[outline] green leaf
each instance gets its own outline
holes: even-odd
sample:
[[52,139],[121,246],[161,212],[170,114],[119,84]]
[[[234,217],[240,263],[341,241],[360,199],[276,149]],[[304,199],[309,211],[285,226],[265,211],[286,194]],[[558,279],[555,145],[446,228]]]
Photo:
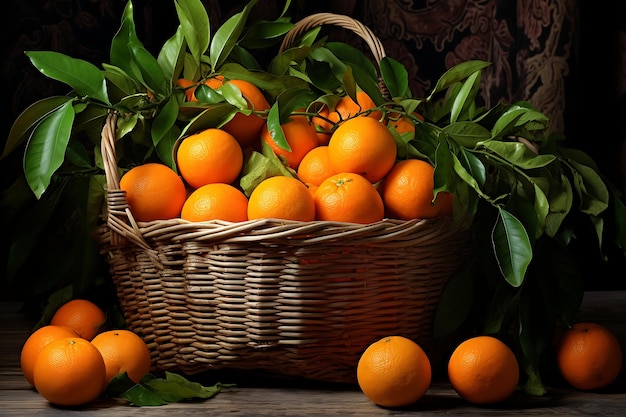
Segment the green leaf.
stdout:
[[30,105],[21,113],[13,123],[6,141],[2,155],[0,159],[4,158],[24,142],[28,138],[34,127],[50,114],[53,111],[67,102],[72,100],[71,97],[61,96],[52,96],[38,101]]
[[201,57],[207,50],[210,42],[210,22],[204,5],[201,0],[175,0],[175,6],[176,10],[183,34],[193,59],[187,63],[195,68],[190,72],[196,73],[200,65]]
[[431,101],[434,95],[446,89],[452,85],[463,80],[472,74],[492,64],[488,62],[477,60],[468,60],[451,68],[442,75],[437,82],[437,83],[427,99]]
[[280,117],[279,103],[277,102],[272,105],[268,114],[267,121],[267,130],[277,146],[291,153],[291,148],[285,137],[281,124]]
[[409,77],[406,68],[398,61],[390,57],[385,57],[381,60],[380,65],[381,75],[392,97],[411,97],[411,93],[409,87]]
[[480,72],[476,71],[469,76],[462,85],[457,95],[455,96],[451,110],[450,119],[450,123],[455,123],[461,115],[465,114],[469,108],[474,102],[475,97],[479,87],[480,79]]
[[503,280],[498,280],[495,285],[495,289],[490,292],[490,299],[487,303],[487,307],[485,315],[485,322],[483,332],[489,334],[497,334],[506,331],[508,323],[512,316],[515,315],[519,304],[519,292]]
[[[200,103],[217,104],[225,101],[225,98],[217,91],[205,84],[200,84],[193,93]],[[244,103],[238,99],[237,104],[240,106]]]
[[567,216],[570,213],[573,202],[573,192],[571,184],[568,178],[562,173],[561,173],[555,183],[549,187],[548,199],[550,208],[550,211],[546,217],[545,232],[549,237],[555,237],[563,221]]
[[293,113],[298,110],[305,109],[313,102],[316,100],[317,96],[310,88],[291,87],[284,90],[276,99],[275,103],[278,103],[279,115],[279,120],[281,124],[286,122]]
[[[307,61],[306,74],[310,79],[314,86],[327,93],[331,93],[343,88],[347,90],[356,90],[355,80],[350,73],[346,79],[346,74],[349,70],[348,66],[327,48],[320,47],[311,50],[309,55],[310,61]],[[351,84],[347,86],[343,86],[347,82]]]
[[225,62],[234,46],[243,32],[249,13],[258,0],[251,0],[245,7],[242,12],[236,14],[230,18],[220,26],[214,35],[210,45],[209,53],[209,57],[211,68],[215,71]]
[[531,169],[544,167],[551,163],[556,159],[556,155],[546,154],[535,154],[528,146],[519,141],[509,142],[489,140],[482,143],[485,148],[491,150],[505,159],[509,162],[523,169]]
[[75,114],[71,100],[67,102],[51,113],[35,127],[27,145],[24,158],[24,170],[27,181],[35,196],[39,199],[50,183],[51,177],[63,163],[67,146],[69,141]]
[[242,174],[239,185],[248,198],[251,193],[262,180],[274,176],[284,176],[293,177],[292,173],[286,168],[270,147],[265,142],[261,142],[261,147],[262,153],[253,151],[245,157],[244,165],[242,169]]
[[226,82],[216,90],[223,96],[226,101],[236,108],[241,112],[247,115],[252,114],[252,109],[248,108],[248,103],[246,99],[243,95],[240,89],[234,84]]
[[[229,56],[230,60],[234,63],[237,63],[246,68],[252,70],[260,71],[262,70],[261,66],[253,54],[248,51],[237,44],[235,44]],[[223,65],[220,70],[222,73]]]
[[343,63],[350,67],[354,82],[371,97],[375,104],[380,105],[385,101],[380,90],[377,70],[371,60],[366,57],[364,53],[350,45],[340,42],[328,42],[324,46]]
[[120,90],[117,99],[113,92],[112,97],[113,101],[118,101],[122,99],[122,97],[128,96],[136,93],[139,89],[141,85],[138,81],[132,78],[122,69],[105,63],[103,65],[105,78],[112,84]]
[[236,111],[233,106],[227,103],[220,103],[222,104],[211,105],[196,116],[189,122],[185,126],[181,132],[181,136],[188,135],[207,128],[221,126],[233,117]]
[[620,197],[617,191],[614,191],[614,202],[612,206],[613,208],[613,217],[615,221],[615,243],[617,247],[621,249],[624,256],[626,256],[626,206]]
[[245,48],[253,49],[266,48],[271,46],[281,39],[281,37],[294,27],[294,24],[286,20],[278,20],[276,21],[262,21],[256,22],[250,26],[240,41],[240,45]]
[[113,38],[111,43],[110,54],[110,65],[121,68],[128,75],[134,74],[131,67],[131,53],[128,46],[132,42],[139,42],[136,33],[135,24],[133,18],[133,6],[132,1],[128,1],[125,7],[122,15],[120,28]]
[[80,96],[88,97],[109,105],[110,103],[107,93],[105,78],[101,70],[89,62],[79,59],[72,58],[58,52],[46,51],[31,51],[26,53],[35,67],[43,74],[48,77],[67,84]]
[[158,93],[165,94],[169,93],[169,89],[172,83],[168,83],[162,70],[156,58],[151,55],[141,43],[129,42],[129,47],[131,51],[131,56],[136,67],[139,71],[141,75],[141,78],[149,89]]
[[527,233],[522,223],[510,213],[498,206],[499,214],[496,223],[492,232],[492,242],[500,270],[507,281],[514,287],[518,287],[523,283],[525,274],[529,264],[532,259],[532,247]]
[[489,131],[477,123],[468,121],[461,121],[452,123],[442,128],[442,131],[454,139],[458,143],[464,147],[470,149],[474,149],[478,143],[489,139],[491,135]]
[[162,138],[172,127],[177,120],[178,110],[178,103],[175,97],[170,97],[161,110],[153,120],[151,131],[152,142],[154,146],[157,146]]
[[597,171],[591,167],[580,163],[571,159],[568,161],[571,166],[571,171],[574,177],[574,186],[581,201],[579,208],[581,212],[595,216],[597,216],[607,209],[609,201],[609,190]]
[[486,176],[486,170],[483,164],[472,153],[462,150],[459,157],[453,154],[452,157],[454,170],[458,176],[474,190],[481,197],[489,201],[490,199],[488,195],[484,193],[482,189]]
[[180,375],[170,372],[165,372],[165,378],[154,378],[144,383],[150,390],[169,403],[192,399],[209,399],[219,393],[224,386],[233,386],[219,383],[211,387],[206,387],[198,383],[190,381]]
[[156,147],[157,154],[163,163],[167,165],[172,169],[177,170],[176,163],[174,157],[174,151],[175,145],[177,141],[181,134],[181,129],[175,123],[164,134]]
[[452,333],[460,327],[470,314],[474,300],[474,281],[469,269],[465,268],[453,275],[446,284],[438,301],[435,313],[433,335],[435,339]]
[[493,139],[499,139],[503,137],[513,135],[522,126],[529,125],[533,123],[538,125],[537,128],[542,128],[547,126],[548,122],[548,118],[543,114],[533,109],[517,105],[512,105],[510,108],[503,112],[493,125],[492,131]]
[[160,51],[157,57],[157,61],[166,79],[173,81],[178,78],[181,71],[185,56],[185,49],[186,43],[182,28],[179,24],[175,34],[166,41]]
[[533,367],[528,367],[524,369],[528,377],[526,381],[522,384],[522,389],[526,394],[539,397],[544,395],[548,392],[543,383],[538,369]]

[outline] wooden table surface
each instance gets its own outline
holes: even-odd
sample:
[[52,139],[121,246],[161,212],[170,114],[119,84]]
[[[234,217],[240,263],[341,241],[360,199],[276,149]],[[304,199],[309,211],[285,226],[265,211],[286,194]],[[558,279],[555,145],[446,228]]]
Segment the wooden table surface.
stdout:
[[[102,399],[83,407],[72,409],[53,407],[29,385],[22,375],[19,364],[20,349],[30,332],[33,324],[19,314],[20,303],[0,303],[0,416],[62,415],[85,414],[100,416],[122,416],[149,415],[154,417],[184,414],[186,416],[322,416],[336,415],[347,416],[422,416],[467,415],[471,416],[508,415],[540,416],[545,415],[572,416],[598,415],[607,416],[626,416],[626,371],[624,367],[618,381],[610,387],[600,392],[585,393],[559,386],[549,387],[549,393],[542,397],[531,397],[517,392],[506,402],[494,407],[479,407],[471,405],[461,400],[444,379],[435,380],[423,398],[411,407],[400,410],[385,409],[372,404],[356,386],[341,386],[290,380],[266,380],[241,374],[220,375],[221,379],[204,384],[211,385],[218,381],[237,383],[236,387],[224,389],[214,397],[204,401],[177,403],[155,407],[134,407],[122,399]],[[626,292],[591,292],[586,294],[582,310],[583,318],[604,324],[617,334],[622,346],[626,347]],[[188,378],[203,382],[206,375]]]

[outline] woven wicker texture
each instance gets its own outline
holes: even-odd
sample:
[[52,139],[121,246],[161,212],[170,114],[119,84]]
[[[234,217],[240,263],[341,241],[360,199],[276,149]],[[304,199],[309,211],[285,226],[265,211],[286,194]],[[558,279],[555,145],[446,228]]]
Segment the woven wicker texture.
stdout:
[[432,335],[432,316],[443,287],[450,276],[459,268],[468,249],[468,233],[458,229],[450,219],[400,221],[387,219],[370,225],[324,222],[294,222],[271,219],[234,223],[215,221],[194,223],[179,219],[138,223],[134,220],[119,186],[115,147],[116,114],[111,113],[102,131],[102,151],[108,188],[106,225],[99,229],[99,242],[106,257],[128,327],[148,343],[155,369],[178,370],[189,374],[216,369],[255,369],[331,382],[356,382],[356,365],[361,353],[373,341],[391,334],[404,335],[420,343],[435,363],[444,352],[436,347]]

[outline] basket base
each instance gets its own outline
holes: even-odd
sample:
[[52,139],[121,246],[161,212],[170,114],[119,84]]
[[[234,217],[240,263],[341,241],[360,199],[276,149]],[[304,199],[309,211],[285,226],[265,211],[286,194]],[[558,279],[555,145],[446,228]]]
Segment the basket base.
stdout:
[[[328,228],[320,228],[319,234],[312,233],[309,225],[298,224],[293,227],[307,227],[308,234],[290,228],[291,238],[276,234],[276,224],[264,225],[272,232],[267,236],[249,241],[250,232],[225,239],[145,239],[153,249],[149,252],[132,244],[104,247],[127,326],[145,340],[152,354],[153,365],[156,370],[179,371],[189,374],[225,369],[261,370],[275,374],[328,382],[351,383],[356,382],[356,365],[363,351],[376,340],[391,335],[401,335],[416,341],[428,354],[434,370],[449,353],[447,341],[432,341],[432,317],[441,292],[449,277],[461,266],[468,251],[468,236],[454,227],[450,220],[435,219],[428,221],[403,222],[391,221],[382,230],[378,224],[377,235],[357,236],[368,229],[363,227],[340,231],[338,238],[328,238]],[[110,242],[105,232],[102,242]]]

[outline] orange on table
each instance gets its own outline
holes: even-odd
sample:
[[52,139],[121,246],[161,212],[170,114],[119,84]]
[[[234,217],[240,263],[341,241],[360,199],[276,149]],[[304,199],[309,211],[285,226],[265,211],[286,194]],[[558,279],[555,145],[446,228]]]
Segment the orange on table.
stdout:
[[85,404],[97,399],[107,386],[105,363],[99,351],[90,341],[77,337],[57,339],[44,347],[38,355],[34,365],[33,375],[35,388],[45,399],[52,403],[63,406],[76,406]]
[[103,310],[97,305],[89,300],[81,299],[74,299],[65,303],[57,309],[52,318],[50,324],[56,326],[64,326],[72,329],[78,336],[87,340],[92,340],[95,336],[102,328],[106,321],[106,316]]
[[120,178],[120,189],[126,191],[126,200],[136,221],[146,222],[156,220],[164,220],[179,217],[182,206],[186,198],[186,189],[182,180],[174,170],[162,163],[149,163],[131,168]]
[[396,162],[380,184],[379,188],[385,207],[386,217],[404,220],[432,218],[445,215],[449,217],[452,213],[452,194],[440,192],[434,202],[434,168],[429,162],[416,159],[409,159]]
[[402,407],[410,405],[421,399],[430,386],[432,375],[431,365],[428,357],[421,347],[413,341],[403,336],[389,336],[381,339],[369,345],[360,358],[357,367],[357,381],[362,391],[371,401],[380,406],[387,407]]
[[247,214],[248,198],[238,189],[231,185],[222,183],[208,184],[194,190],[188,197],[181,211],[181,218],[187,220],[194,222],[213,220],[221,220],[233,222],[241,222],[247,220]]
[[313,126],[304,115],[292,115],[281,127],[290,150],[284,149],[278,145],[274,138],[274,133],[269,131],[266,122],[261,132],[261,138],[273,151],[276,155],[284,160],[290,168],[297,169],[301,161],[309,151],[318,146],[317,132]]
[[285,176],[275,176],[263,180],[252,192],[249,198],[248,207],[248,218],[251,220],[266,218],[271,218],[300,221],[313,221],[315,218],[315,205],[313,198],[306,185],[297,179]]
[[519,381],[519,366],[513,351],[504,343],[493,336],[475,336],[464,341],[456,347],[448,362],[448,375],[451,385],[460,396],[467,401],[474,404],[494,404],[506,400],[514,391]]
[[216,128],[209,128],[193,134],[183,139],[177,149],[176,154],[176,162],[181,175],[186,182],[193,188],[198,188],[210,183],[233,183],[239,175],[243,166],[243,151],[238,141],[229,133],[224,130]]
[[339,173],[328,178],[321,183],[314,194],[316,220],[345,222],[367,224],[382,220],[384,216],[384,208],[382,199],[375,187],[363,176],[353,173]]
[[120,374],[126,372],[128,376],[133,382],[138,383],[151,370],[151,357],[149,349],[143,340],[136,334],[131,331],[123,329],[111,330],[100,333],[91,342],[99,351],[104,361],[106,372],[106,379],[107,383]]
[[607,328],[596,323],[586,322],[581,322],[573,325],[572,329],[566,329],[559,340],[557,347],[557,363],[560,373],[568,384],[580,390],[595,390],[606,387],[616,380],[621,370],[623,358],[620,344],[615,335]]
[[34,385],[33,376],[34,364],[37,357],[43,348],[50,343],[55,340],[66,337],[76,337],[77,335],[75,331],[68,327],[64,326],[47,325],[35,330],[26,340],[21,350],[20,358],[21,370],[30,385]]
[[300,163],[297,170],[297,175],[304,183],[319,186],[323,180],[337,173],[332,167],[328,146],[317,146],[309,151],[304,157]]
[[391,169],[395,162],[397,154],[397,147],[393,136],[384,123],[370,117],[356,117],[343,122],[332,135],[328,144],[331,163],[335,172],[350,172],[362,175],[373,183],[380,181]]

